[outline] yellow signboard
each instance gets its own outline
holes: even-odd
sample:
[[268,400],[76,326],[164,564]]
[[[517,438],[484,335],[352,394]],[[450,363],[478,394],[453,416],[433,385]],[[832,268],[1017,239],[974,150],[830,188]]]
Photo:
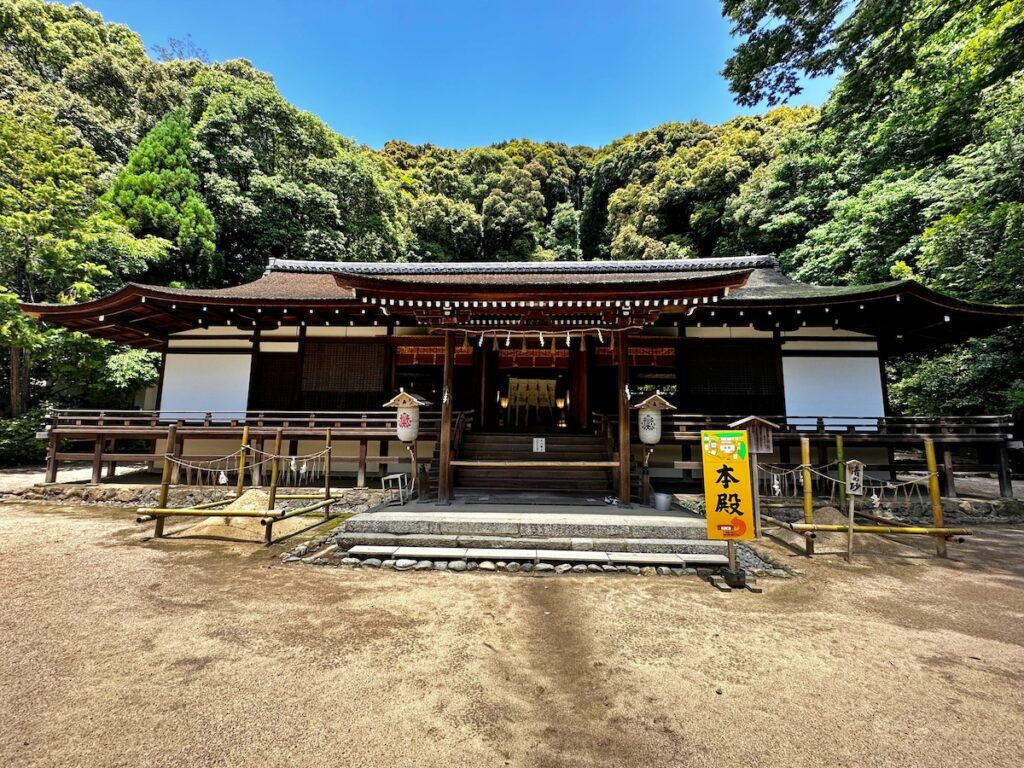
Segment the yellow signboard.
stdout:
[[745,540],[755,538],[754,503],[749,457],[748,433],[743,430],[701,431],[702,460],[707,516],[707,534],[709,539],[720,540]]

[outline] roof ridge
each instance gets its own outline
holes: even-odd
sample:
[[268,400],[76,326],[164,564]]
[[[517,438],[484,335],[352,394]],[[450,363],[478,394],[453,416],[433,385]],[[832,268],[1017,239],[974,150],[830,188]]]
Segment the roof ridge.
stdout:
[[365,262],[339,261],[313,261],[273,258],[269,260],[265,275],[275,272],[288,272],[371,275],[484,274],[604,273],[648,273],[769,268],[779,269],[777,257],[766,255],[752,255],[741,257],[723,257],[692,259],[520,262]]

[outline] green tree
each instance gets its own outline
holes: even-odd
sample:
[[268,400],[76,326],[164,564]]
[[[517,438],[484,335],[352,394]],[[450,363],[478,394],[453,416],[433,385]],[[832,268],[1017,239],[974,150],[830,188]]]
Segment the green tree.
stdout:
[[196,284],[204,284],[210,281],[215,268],[214,261],[216,230],[213,218],[198,192],[198,178],[192,171],[189,157],[193,136],[183,112],[179,110],[169,114],[145,136],[130,156],[127,165],[115,179],[105,198],[120,215],[126,227],[137,237],[156,236],[174,244],[162,278]]

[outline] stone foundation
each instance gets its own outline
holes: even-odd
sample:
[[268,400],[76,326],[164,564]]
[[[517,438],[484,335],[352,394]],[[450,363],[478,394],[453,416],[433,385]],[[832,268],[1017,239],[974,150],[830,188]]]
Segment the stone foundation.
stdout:
[[[6,494],[4,498],[24,501],[32,503],[140,507],[154,506],[160,490],[157,486],[142,485],[136,486],[62,484],[44,485]],[[229,490],[225,488],[199,487],[171,487],[168,497],[168,507],[185,507],[222,499]],[[380,489],[350,488],[346,489],[332,489],[333,494],[341,499],[340,503],[347,505],[353,514],[366,511],[382,503],[383,497]],[[278,493],[283,495],[297,493],[316,493],[319,489],[309,488],[279,488]],[[288,504],[308,503],[295,501]]]

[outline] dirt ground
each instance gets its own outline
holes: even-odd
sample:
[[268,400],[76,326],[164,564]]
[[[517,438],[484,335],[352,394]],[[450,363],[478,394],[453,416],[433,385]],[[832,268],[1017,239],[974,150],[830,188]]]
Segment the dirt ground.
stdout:
[[774,550],[805,573],[791,580],[767,580],[765,594],[719,593],[694,578],[422,573],[393,573],[278,564],[275,553],[249,545],[184,540],[148,542],[127,511],[0,504],[0,764],[6,766],[466,766],[1019,766],[1024,740],[1024,528],[982,529],[940,564],[921,550],[860,558],[851,566],[828,553],[812,561]]

